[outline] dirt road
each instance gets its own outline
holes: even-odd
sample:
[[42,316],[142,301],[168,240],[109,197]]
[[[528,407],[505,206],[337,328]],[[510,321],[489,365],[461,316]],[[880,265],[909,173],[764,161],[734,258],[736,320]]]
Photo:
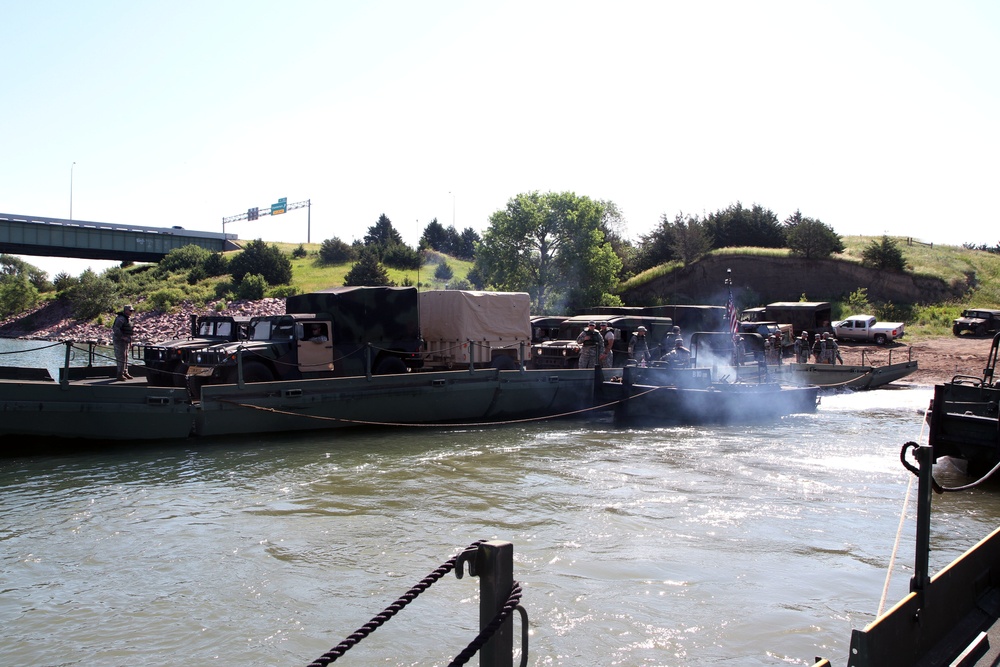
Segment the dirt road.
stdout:
[[841,342],[841,351],[846,364],[862,364],[862,350],[865,363],[883,364],[904,361],[911,355],[918,363],[918,371],[898,382],[922,385],[932,385],[950,380],[958,374],[981,377],[988,358],[993,338],[982,338],[943,336],[884,347],[869,345],[853,345]]

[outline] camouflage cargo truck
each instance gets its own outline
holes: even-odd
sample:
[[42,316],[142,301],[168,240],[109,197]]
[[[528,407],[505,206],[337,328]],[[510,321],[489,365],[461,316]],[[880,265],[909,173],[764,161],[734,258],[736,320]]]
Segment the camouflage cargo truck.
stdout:
[[201,316],[191,315],[189,338],[176,339],[153,344],[132,346],[132,357],[143,360],[148,385],[163,387],[174,386],[185,387],[189,352],[205,348],[219,343],[236,341],[246,337],[249,317],[218,315],[207,315]]
[[314,378],[404,373],[422,365],[418,318],[417,292],[415,288],[369,287],[344,287],[327,291],[287,297],[285,315],[252,318],[248,336],[244,341],[216,345],[194,352],[190,357],[187,377],[189,390],[196,396],[202,384],[226,384],[239,382],[241,367],[243,382],[260,382]]

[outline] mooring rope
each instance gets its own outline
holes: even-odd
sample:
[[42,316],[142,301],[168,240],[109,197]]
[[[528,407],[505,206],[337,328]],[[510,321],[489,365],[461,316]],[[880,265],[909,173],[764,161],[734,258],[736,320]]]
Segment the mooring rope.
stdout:
[[344,655],[347,651],[384,624],[422,593],[448,573],[454,569],[458,560],[462,554],[472,549],[476,549],[486,540],[478,540],[468,546],[430,573],[403,595],[329,651],[311,663],[307,667],[325,667]]
[[372,421],[314,415],[308,415],[295,412],[223,399],[216,399],[220,402],[240,407],[253,409],[280,415],[301,417],[318,420],[339,422],[358,425],[437,428],[452,427],[456,428],[498,426],[510,424],[525,423],[568,417],[593,411],[609,409],[617,404],[630,400],[661,389],[661,387],[653,387],[647,390],[622,399],[616,400],[582,409],[541,416],[502,421],[447,423],[420,423]]

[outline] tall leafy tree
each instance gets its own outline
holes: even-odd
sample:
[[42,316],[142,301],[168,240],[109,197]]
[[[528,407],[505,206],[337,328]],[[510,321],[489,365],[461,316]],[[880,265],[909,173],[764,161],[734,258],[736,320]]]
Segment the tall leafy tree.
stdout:
[[648,234],[640,236],[635,266],[636,274],[677,258],[674,247],[675,244],[674,231],[670,218],[666,214],[662,214],[658,225]]
[[508,201],[507,206],[491,215],[490,224],[478,246],[473,274],[486,284],[500,290],[525,291],[532,295],[535,312],[553,312],[601,303],[610,297],[621,264],[600,228],[604,207],[598,202],[570,192],[540,194],[536,191],[520,194]]
[[480,236],[472,227],[467,227],[460,234],[458,240],[458,245],[453,249],[454,255],[460,259],[468,261],[473,260],[475,256],[476,246],[481,240]]
[[827,258],[836,253],[843,252],[845,248],[841,237],[837,235],[831,226],[824,224],[820,220],[802,216],[798,209],[794,214],[785,220],[786,230],[786,244],[792,254],[810,259],[816,258],[821,259]]

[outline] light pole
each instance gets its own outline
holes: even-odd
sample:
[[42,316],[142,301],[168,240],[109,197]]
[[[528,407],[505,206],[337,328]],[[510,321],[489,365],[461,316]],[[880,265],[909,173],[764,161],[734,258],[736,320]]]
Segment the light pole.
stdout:
[[69,220],[73,220],[73,211],[72,213],[73,205],[73,173],[76,162],[74,161],[71,166],[71,178],[70,197],[69,216]]
[[452,226],[454,229],[456,220],[455,220],[456,198],[454,192],[450,191],[449,192],[450,193],[453,199],[453,219]]

